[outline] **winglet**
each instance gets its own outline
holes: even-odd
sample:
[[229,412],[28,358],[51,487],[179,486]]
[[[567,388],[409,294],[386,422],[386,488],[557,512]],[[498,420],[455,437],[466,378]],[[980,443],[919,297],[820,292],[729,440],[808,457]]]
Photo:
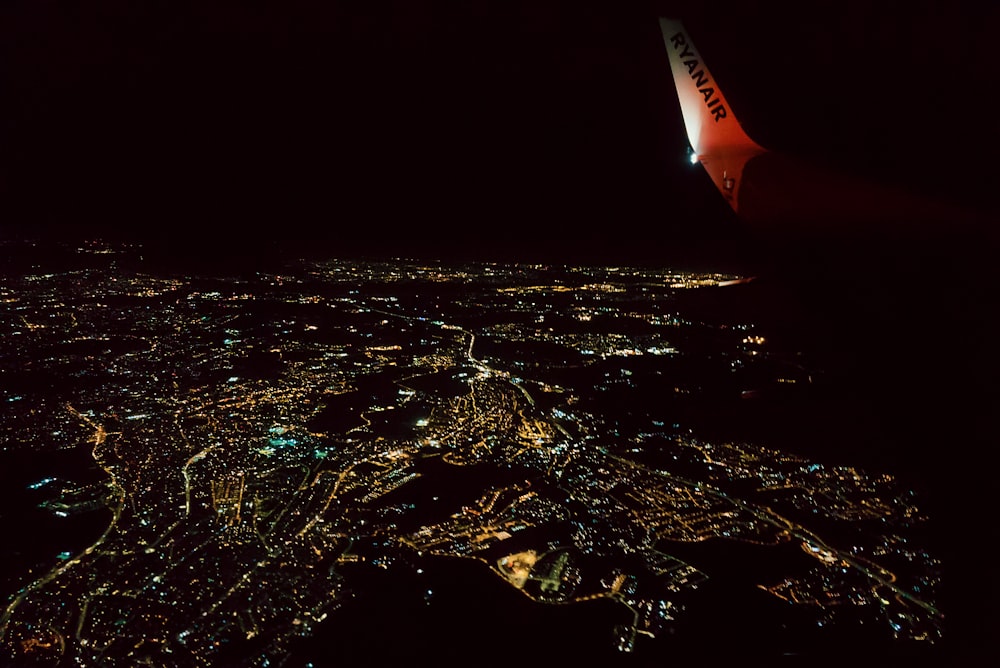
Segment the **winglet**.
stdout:
[[660,24],[689,141],[695,155],[734,210],[738,212],[738,190],[741,183],[743,167],[750,158],[766,150],[751,139],[743,130],[718,84],[712,76],[681,23],[675,20],[660,17]]

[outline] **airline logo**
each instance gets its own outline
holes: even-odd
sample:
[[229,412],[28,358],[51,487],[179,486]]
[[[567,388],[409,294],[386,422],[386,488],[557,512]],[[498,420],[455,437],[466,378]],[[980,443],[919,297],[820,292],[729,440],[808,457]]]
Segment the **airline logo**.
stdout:
[[702,67],[700,61],[687,42],[683,33],[678,32],[671,37],[670,41],[682,62],[687,69],[699,92],[704,98],[706,106],[712,114],[716,123],[727,116],[725,105],[721,103],[721,99],[717,96],[714,88],[708,85],[711,81]]

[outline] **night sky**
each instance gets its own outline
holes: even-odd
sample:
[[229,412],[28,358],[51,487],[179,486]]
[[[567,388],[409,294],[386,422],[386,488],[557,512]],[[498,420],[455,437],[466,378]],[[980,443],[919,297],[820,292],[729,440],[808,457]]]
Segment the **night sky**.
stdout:
[[7,235],[100,235],[150,240],[170,253],[209,257],[265,254],[276,247],[305,248],[323,253],[564,260],[696,261],[737,256],[748,238],[700,170],[685,164],[686,140],[656,16],[681,17],[748,132],[760,143],[846,168],[856,173],[992,208],[993,174],[987,167],[999,144],[989,95],[999,71],[991,48],[1000,13],[981,2],[759,2],[721,3],[517,1],[158,1],[152,2],[11,0],[0,9],[0,138],[0,227]]

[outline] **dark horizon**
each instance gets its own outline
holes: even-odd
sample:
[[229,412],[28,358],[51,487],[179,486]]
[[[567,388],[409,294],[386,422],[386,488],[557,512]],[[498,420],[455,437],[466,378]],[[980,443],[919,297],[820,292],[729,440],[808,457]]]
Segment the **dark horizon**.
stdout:
[[[765,145],[847,169],[856,174],[995,212],[988,158],[996,152],[996,133],[976,130],[977,104],[961,102],[994,76],[986,28],[995,12],[975,3],[920,3],[899,11],[862,2],[826,3],[807,16],[790,3],[743,3],[701,11],[670,2],[576,4],[558,1],[497,6],[484,2],[373,3],[361,8],[305,1],[279,7],[228,2],[132,6],[107,1],[79,8],[13,1],[0,14],[9,66],[0,80],[10,101],[0,116],[4,155],[0,158],[1,236],[148,240],[168,254],[264,256],[276,246],[355,254],[466,258],[477,257],[655,262],[659,252],[675,260],[736,256],[752,242],[699,169],[685,163],[687,143],[655,17],[674,14],[684,20],[749,133]],[[947,29],[947,60],[935,44]]]

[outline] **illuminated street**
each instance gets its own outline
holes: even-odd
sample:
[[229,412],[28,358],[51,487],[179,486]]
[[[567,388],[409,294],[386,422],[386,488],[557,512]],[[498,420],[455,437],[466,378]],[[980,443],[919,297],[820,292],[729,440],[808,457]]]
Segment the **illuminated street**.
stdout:
[[[716,586],[790,606],[772,624],[803,624],[844,634],[875,627],[883,641],[937,643],[945,618],[937,604],[941,562],[910,537],[925,521],[915,496],[890,475],[785,452],[766,443],[703,437],[672,406],[743,404],[748,390],[807,392],[817,371],[774,344],[755,323],[694,321],[677,301],[744,284],[738,276],[647,269],[413,262],[309,261],[252,280],[126,272],[95,260],[136,251],[123,245],[99,256],[77,251],[93,267],[8,278],[0,288],[7,309],[4,368],[12,380],[1,397],[5,447],[39,455],[77,449],[92,462],[86,469],[53,469],[23,487],[50,519],[68,525],[97,513],[108,513],[105,528],[82,549],[51,554],[10,593],[0,620],[0,643],[7,659],[46,661],[54,656],[84,665],[203,665],[223,660],[263,666],[291,655],[355,606],[354,580],[366,573],[408,573],[419,579],[425,560],[440,560],[446,574],[464,560],[520,595],[524,605],[592,608],[599,600],[620,610],[621,620],[605,629],[608,650],[641,653],[685,623]],[[731,573],[720,570],[714,553],[741,545]],[[427,582],[424,605],[437,606],[439,586]],[[639,391],[671,399],[664,405],[638,402]],[[51,388],[37,385],[45,375],[62,380]]]

